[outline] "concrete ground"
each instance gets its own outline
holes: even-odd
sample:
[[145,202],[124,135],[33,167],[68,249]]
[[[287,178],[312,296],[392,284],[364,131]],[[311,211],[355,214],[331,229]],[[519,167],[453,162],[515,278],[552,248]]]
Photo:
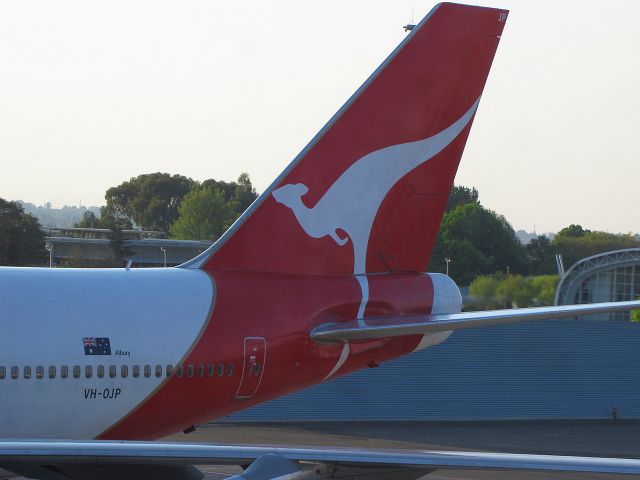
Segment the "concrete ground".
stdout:
[[[436,450],[472,450],[542,454],[640,458],[640,421],[628,420],[603,420],[599,421],[510,421],[488,422],[334,422],[238,424],[223,423],[203,425],[188,435],[173,435],[166,440],[226,444],[279,444],[301,446],[330,446],[384,448],[414,448]],[[452,470],[439,470],[425,478],[432,480],[537,480],[582,479],[601,480],[628,479],[633,477],[622,475],[473,471]],[[208,480],[221,480],[226,477],[240,472],[239,468],[219,467],[203,467]]]

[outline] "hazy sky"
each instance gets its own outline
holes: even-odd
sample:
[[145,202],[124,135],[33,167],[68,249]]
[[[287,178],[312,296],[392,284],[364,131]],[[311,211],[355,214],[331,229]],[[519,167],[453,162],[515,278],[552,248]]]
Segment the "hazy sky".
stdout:
[[[435,3],[423,0],[349,1],[147,1],[74,2],[70,1],[0,2],[0,197],[42,203],[50,201],[56,206],[104,204],[104,190],[138,174],[158,171],[182,174],[200,180],[210,178],[233,180],[245,170],[261,192],[404,37],[401,25],[424,16]],[[503,0],[484,4],[511,11],[457,177],[456,183],[478,187],[483,204],[505,215],[516,229],[555,231],[570,223],[617,232],[640,231],[638,181],[640,177],[640,1],[517,1]]]

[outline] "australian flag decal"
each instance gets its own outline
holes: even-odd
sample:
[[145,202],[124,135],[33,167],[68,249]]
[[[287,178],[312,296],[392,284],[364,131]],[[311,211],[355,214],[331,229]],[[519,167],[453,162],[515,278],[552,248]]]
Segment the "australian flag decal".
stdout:
[[108,337],[83,337],[84,351],[86,355],[111,355],[111,350],[110,341]]

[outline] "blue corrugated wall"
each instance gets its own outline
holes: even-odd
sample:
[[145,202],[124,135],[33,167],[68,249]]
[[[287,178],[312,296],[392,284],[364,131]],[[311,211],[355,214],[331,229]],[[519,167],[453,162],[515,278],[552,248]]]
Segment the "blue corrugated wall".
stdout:
[[378,368],[354,373],[227,417],[231,421],[370,420],[405,420],[547,418],[588,418],[609,417],[615,405],[621,417],[640,417],[640,324],[586,320],[563,320],[480,328],[456,332],[445,343],[384,364]]

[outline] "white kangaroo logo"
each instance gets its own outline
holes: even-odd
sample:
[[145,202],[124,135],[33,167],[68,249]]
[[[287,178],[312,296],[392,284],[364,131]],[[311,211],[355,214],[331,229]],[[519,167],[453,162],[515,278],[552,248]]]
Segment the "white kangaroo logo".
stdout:
[[[363,318],[369,294],[366,273],[366,256],[370,232],[379,207],[391,188],[403,177],[417,167],[437,155],[456,138],[469,122],[476,110],[479,102],[479,97],[467,112],[450,126],[437,134],[422,140],[386,147],[367,154],[356,161],[345,171],[325,193],[313,208],[309,208],[302,202],[302,196],[308,192],[308,187],[302,183],[285,185],[272,192],[275,200],[291,209],[300,225],[308,235],[314,238],[329,236],[339,245],[344,246],[350,238],[354,251],[354,266],[353,273],[361,286],[362,298],[357,317],[359,320]],[[342,238],[338,233],[338,228],[346,232],[347,238]]]

